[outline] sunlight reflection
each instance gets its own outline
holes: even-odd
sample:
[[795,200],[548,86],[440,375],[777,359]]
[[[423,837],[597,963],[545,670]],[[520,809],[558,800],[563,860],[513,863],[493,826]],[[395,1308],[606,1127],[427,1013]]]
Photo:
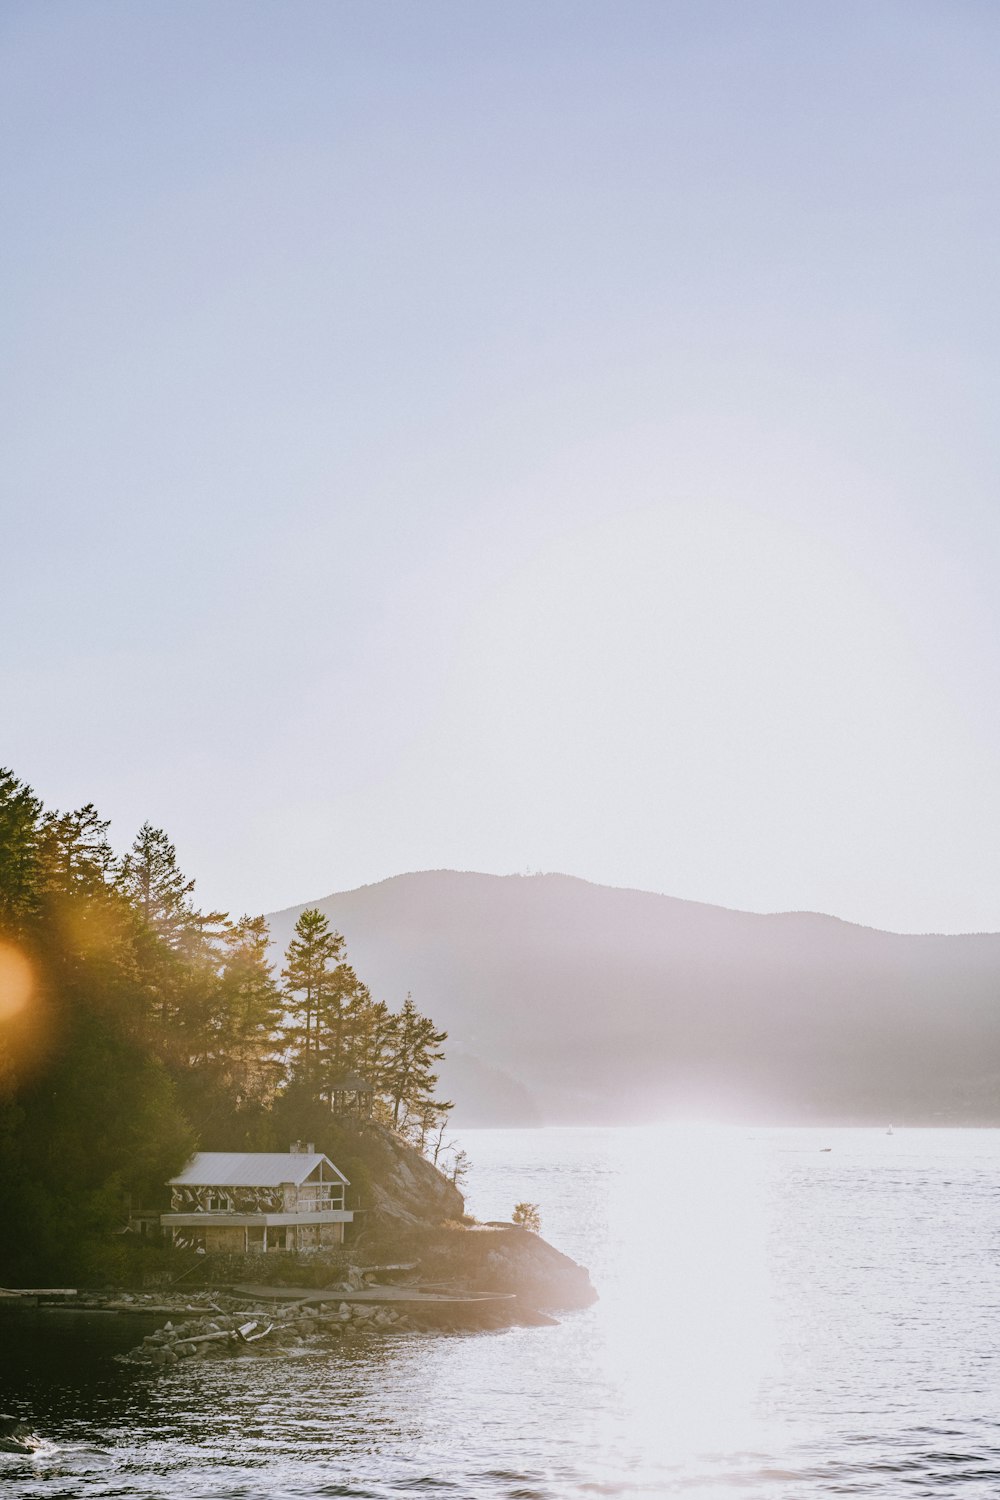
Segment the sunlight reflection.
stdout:
[[767,1184],[762,1159],[743,1131],[725,1127],[675,1125],[628,1132],[628,1158],[609,1182],[608,1216],[619,1273],[608,1287],[603,1310],[606,1374],[623,1403],[613,1425],[624,1423],[632,1446],[649,1460],[672,1467],[696,1453],[732,1453],[760,1448],[765,1438],[758,1397],[776,1358],[767,1253]]
[[30,963],[20,950],[8,943],[0,941],[0,1023],[8,1021],[19,1015],[27,1005],[33,991],[33,975]]

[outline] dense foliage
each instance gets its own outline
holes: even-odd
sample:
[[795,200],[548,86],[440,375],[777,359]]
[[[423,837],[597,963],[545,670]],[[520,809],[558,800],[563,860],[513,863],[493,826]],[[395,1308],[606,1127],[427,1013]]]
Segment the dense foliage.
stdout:
[[279,978],[271,961],[265,918],[200,911],[167,834],[145,823],[124,858],[115,857],[104,821],[91,804],[67,814],[46,811],[31,789],[6,770],[0,770],[0,1280],[17,1283],[112,1277],[130,1257],[130,1205],[156,1203],[166,1179],[178,1171],[192,1150],[286,1150],[292,1139],[308,1139],[337,1158],[338,1122],[330,1107],[346,1074],[360,1075],[374,1093],[374,1115],[437,1155],[449,1104],[433,1097],[444,1034],[407,999],[397,1013],[373,997],[346,960],[344,940],[315,909],[301,914]]

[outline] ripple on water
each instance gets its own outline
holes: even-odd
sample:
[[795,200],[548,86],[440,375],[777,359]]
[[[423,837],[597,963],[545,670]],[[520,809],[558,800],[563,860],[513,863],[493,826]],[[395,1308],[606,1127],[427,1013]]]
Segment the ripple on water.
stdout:
[[515,1330],[501,1336],[399,1337],[348,1352],[185,1366],[159,1375],[114,1361],[136,1338],[136,1321],[73,1315],[5,1315],[0,1330],[0,1400],[59,1446],[33,1459],[0,1457],[0,1491],[16,1500],[299,1500],[331,1495],[363,1500],[440,1495],[472,1500],[577,1500],[583,1496],[773,1500],[820,1500],[833,1495],[995,1500],[1000,1491],[995,1396],[1000,1387],[994,1264],[1000,1233],[1000,1132],[965,1131],[748,1132],[679,1130],[470,1132],[465,1143],[475,1164],[471,1207],[481,1218],[501,1218],[521,1198],[540,1202],[547,1236],[590,1266],[603,1301],[552,1328]]

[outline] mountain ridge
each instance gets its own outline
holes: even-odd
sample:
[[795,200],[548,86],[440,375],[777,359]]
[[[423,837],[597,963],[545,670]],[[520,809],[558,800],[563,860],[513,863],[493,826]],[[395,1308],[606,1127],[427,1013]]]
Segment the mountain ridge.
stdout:
[[812,912],[752,913],[553,873],[504,876],[446,870],[409,872],[271,914],[275,945],[283,949],[299,911],[316,904],[345,936],[349,957],[374,992],[396,1006],[407,992],[451,1034],[443,1082],[466,1123],[571,1123],[658,1118],[694,1109],[759,1118],[1000,1120],[1000,934],[899,934]]
[[323,901],[379,890],[399,882],[426,877],[449,876],[466,877],[488,881],[564,881],[598,890],[679,903],[686,907],[697,907],[753,918],[809,917],[891,937],[933,937],[937,938],[999,936],[1000,929],[969,929],[954,933],[932,930],[917,932],[902,932],[811,908],[782,908],[763,912],[685,897],[629,885],[611,885],[561,871],[512,872],[505,874],[483,871],[439,867],[434,869],[404,871],[308,901],[277,908],[267,919],[279,918],[290,912],[298,913],[310,907],[321,907]]

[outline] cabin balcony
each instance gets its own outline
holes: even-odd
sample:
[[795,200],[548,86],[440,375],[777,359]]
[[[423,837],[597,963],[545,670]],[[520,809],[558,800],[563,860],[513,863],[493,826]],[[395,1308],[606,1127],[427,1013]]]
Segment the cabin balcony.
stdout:
[[161,1227],[170,1233],[174,1243],[211,1253],[242,1253],[259,1254],[280,1251],[301,1252],[335,1247],[343,1243],[344,1226],[353,1222],[353,1210],[329,1209],[295,1212],[234,1213],[220,1210],[164,1213],[160,1219]]
[[297,1197],[296,1210],[300,1212],[312,1212],[317,1211],[344,1210],[344,1189],[327,1192],[321,1191],[311,1193],[300,1190]]
[[312,1210],[303,1212],[251,1213],[242,1214],[223,1211],[179,1212],[165,1213],[160,1216],[161,1226],[167,1229],[178,1227],[269,1226],[286,1226],[353,1222],[353,1211],[338,1208]]

